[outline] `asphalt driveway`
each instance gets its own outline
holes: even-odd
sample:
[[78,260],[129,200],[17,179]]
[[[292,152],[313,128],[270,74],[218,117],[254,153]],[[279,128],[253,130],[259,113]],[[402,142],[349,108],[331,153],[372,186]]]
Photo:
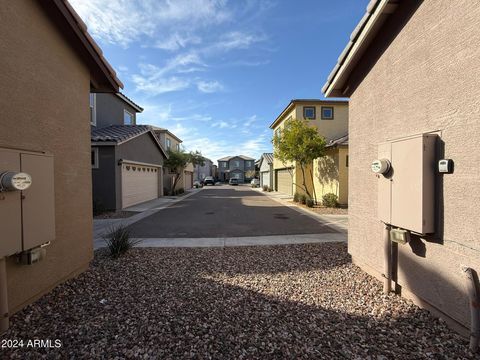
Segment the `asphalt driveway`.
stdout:
[[264,195],[245,186],[225,186],[206,187],[196,194],[176,204],[158,212],[133,224],[129,227],[134,237],[141,238],[211,238],[240,237],[334,233],[338,231],[315,219],[284,206]]

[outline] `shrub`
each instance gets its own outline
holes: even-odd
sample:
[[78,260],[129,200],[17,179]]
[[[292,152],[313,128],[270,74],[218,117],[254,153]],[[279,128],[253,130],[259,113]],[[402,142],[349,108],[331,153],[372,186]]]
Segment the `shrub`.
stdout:
[[132,240],[130,231],[122,224],[115,226],[115,225],[111,227],[109,232],[104,236],[104,239],[110,252],[110,254],[113,258],[117,258],[121,255],[125,253],[138,243],[141,241],[139,240]]
[[300,202],[300,197],[301,197],[300,193],[296,192],[295,193],[293,199],[294,202]]
[[266,192],[267,190],[268,192],[269,188],[267,185],[263,185],[262,188],[262,190]]
[[314,200],[310,198],[308,198],[307,197],[306,202],[307,207],[312,208],[313,208],[314,204]]
[[177,194],[183,194],[185,192],[184,188],[180,188],[179,190],[178,188]]
[[322,196],[322,204],[327,207],[337,207],[338,205],[338,196],[332,193],[328,193]]
[[268,188],[268,192],[272,192],[273,190],[273,188],[269,187]]
[[306,204],[307,196],[305,194],[301,194],[300,196],[300,200],[301,204]]

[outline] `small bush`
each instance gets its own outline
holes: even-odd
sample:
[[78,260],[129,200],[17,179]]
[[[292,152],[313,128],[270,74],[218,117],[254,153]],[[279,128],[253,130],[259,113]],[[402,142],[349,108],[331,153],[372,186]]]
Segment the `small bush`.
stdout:
[[306,206],[310,208],[313,208],[314,204],[314,200],[310,198],[307,198],[306,201]]
[[184,188],[180,188],[179,190],[178,188],[177,194],[183,194],[185,192]]
[[268,192],[270,192],[274,191],[273,188],[269,187],[268,188]]
[[301,204],[306,204],[307,196],[305,194],[301,194],[300,196],[300,200]]
[[338,196],[332,193],[328,193],[322,196],[322,204],[326,207],[337,207],[338,205]]
[[268,192],[269,187],[267,185],[263,185],[262,188],[262,190],[266,192],[267,190]]
[[110,254],[113,258],[117,258],[121,255],[125,253],[138,243],[141,241],[139,240],[132,240],[130,231],[122,224],[111,227],[109,232],[104,236],[104,239],[110,252]]
[[300,197],[301,197],[300,193],[296,192],[295,193],[293,199],[294,202],[300,202]]

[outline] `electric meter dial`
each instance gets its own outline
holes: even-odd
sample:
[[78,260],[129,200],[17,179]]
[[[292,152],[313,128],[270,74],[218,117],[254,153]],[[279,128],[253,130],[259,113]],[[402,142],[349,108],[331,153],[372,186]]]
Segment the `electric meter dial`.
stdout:
[[3,191],[20,191],[28,189],[32,183],[32,179],[30,175],[26,173],[22,172],[12,172],[11,171],[0,174],[0,189]]
[[381,174],[385,175],[390,170],[391,164],[389,160],[385,159],[376,159],[378,160],[374,160],[371,165],[371,168],[374,173]]

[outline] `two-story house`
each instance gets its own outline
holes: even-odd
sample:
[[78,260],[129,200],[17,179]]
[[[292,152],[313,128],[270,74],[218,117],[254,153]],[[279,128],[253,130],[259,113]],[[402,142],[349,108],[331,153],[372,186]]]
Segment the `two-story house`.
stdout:
[[[319,134],[323,136],[328,144],[336,143],[348,134],[348,101],[344,100],[294,99],[285,108],[270,126],[274,134],[280,134],[286,122],[291,119],[301,119],[307,122],[309,126],[315,127]],[[341,203],[346,204],[348,197],[344,195],[349,183],[344,176],[339,176],[340,171],[346,173],[345,169],[348,165],[348,150],[345,152],[345,146],[330,146],[324,159],[315,160],[306,171],[307,175],[311,171],[313,175],[313,181],[310,177],[306,178],[306,184],[311,194],[315,194],[318,199],[326,193],[333,192],[338,196]],[[296,192],[303,193],[302,183],[303,185],[302,173],[294,163],[283,163],[274,157],[273,162],[273,190],[292,195]],[[325,163],[329,165],[329,174],[323,173]]]
[[194,168],[194,181],[202,182],[207,176],[213,176],[212,168],[213,164],[213,163],[210,159],[206,158],[204,160],[204,165],[196,165]]
[[[193,164],[189,163],[180,175],[180,178],[177,182],[175,189],[173,187],[175,172],[165,168],[163,170],[163,178],[164,194],[172,194],[174,190],[184,189],[185,190],[191,189],[193,186],[193,178],[194,168]],[[181,151],[181,145],[183,141],[167,129],[153,126],[151,126],[153,131],[166,151]]]
[[91,134],[91,156],[93,195],[93,201],[97,211],[108,210],[119,210],[143,202],[157,198],[163,195],[163,161],[168,156],[149,125],[136,125],[136,114],[144,110],[121,93],[113,94],[90,94]]
[[250,181],[254,177],[255,173],[255,159],[242,155],[236,156],[229,156],[219,159],[218,160],[218,176],[219,180],[224,182],[229,181],[230,178],[236,178],[241,183]]

